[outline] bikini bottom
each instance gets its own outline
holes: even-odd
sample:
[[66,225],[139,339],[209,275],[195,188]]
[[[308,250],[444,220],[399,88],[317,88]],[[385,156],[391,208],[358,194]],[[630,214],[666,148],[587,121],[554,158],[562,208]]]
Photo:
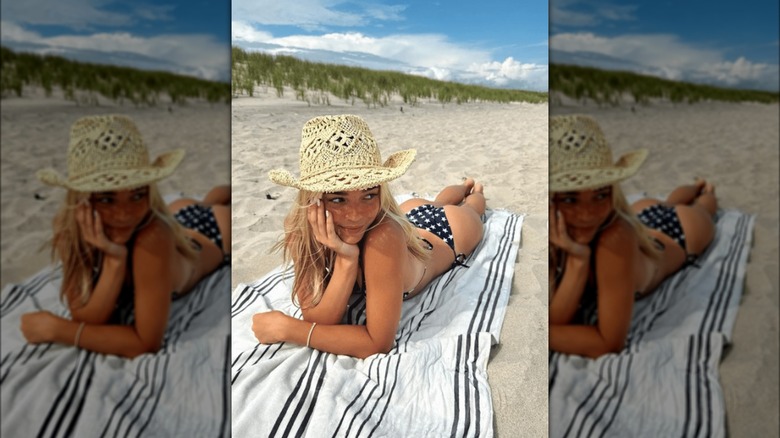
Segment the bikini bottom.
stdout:
[[[174,214],[174,218],[183,226],[193,230],[205,236],[215,244],[223,253],[225,261],[229,262],[230,254],[224,254],[222,237],[212,209],[209,207],[197,204],[191,204],[181,209]],[[193,240],[193,245],[200,247],[199,243]]]
[[[686,238],[674,206],[670,206],[661,204],[657,204],[648,207],[639,212],[637,216],[642,223],[648,227],[659,231],[665,234],[675,241],[683,250],[686,255],[686,260],[684,267],[690,265],[697,266],[695,262],[698,256],[694,254],[688,254],[686,246]],[[666,247],[661,241],[656,238],[652,238],[659,250],[663,251]]]
[[[450,269],[456,266],[460,266],[469,267],[464,263],[467,256],[463,253],[457,253],[454,248],[454,240],[452,232],[443,207],[438,207],[428,204],[424,204],[409,211],[406,215],[409,221],[418,228],[426,230],[432,233],[441,239],[450,247],[453,252],[455,259]],[[431,243],[423,238],[422,240],[427,243],[430,248],[432,247]]]

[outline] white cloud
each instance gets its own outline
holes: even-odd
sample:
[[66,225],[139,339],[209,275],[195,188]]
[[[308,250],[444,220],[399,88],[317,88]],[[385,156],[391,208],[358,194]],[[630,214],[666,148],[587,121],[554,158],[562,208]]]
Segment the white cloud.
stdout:
[[599,36],[588,32],[564,33],[553,35],[550,42],[551,49],[564,52],[577,53],[594,53],[625,61],[627,69],[668,79],[711,83],[729,86],[759,86],[770,89],[777,88],[778,65],[755,63],[741,57],[734,61],[726,60],[720,51],[714,49],[697,47],[681,41],[677,36],[668,34],[624,35],[612,37]]
[[[566,26],[594,26],[599,25],[606,21],[632,21],[636,19],[635,13],[637,5],[613,4],[608,2],[598,1],[564,0],[557,0],[551,5],[550,14],[550,21],[555,27]],[[574,10],[574,5],[579,5],[579,10]]]
[[120,26],[129,24],[131,19],[127,16],[98,9],[108,3],[103,0],[75,0],[64,2],[45,0],[26,0],[24,1],[6,1],[2,3],[2,14],[5,19],[20,23],[39,25],[57,25],[78,28],[86,28],[91,23],[97,23],[108,26]]
[[[402,20],[401,12],[406,8],[402,5],[386,5],[368,2],[359,2],[343,0],[302,0],[290,1],[268,0],[233,0],[231,4],[232,16],[240,21],[268,25],[289,25],[298,26],[308,30],[323,29],[333,27],[367,25],[374,20],[385,21],[391,20],[395,21]],[[338,8],[343,5],[349,5],[350,11]]]
[[258,30],[246,23],[239,21],[231,21],[231,32],[233,41],[256,42],[266,42],[272,39],[273,37],[270,33]]
[[22,27],[12,23],[2,22],[2,40],[43,45],[49,48],[40,51],[46,53],[59,53],[66,56],[69,51],[92,51],[105,52],[108,56],[118,52],[132,53],[159,60],[161,65],[177,65],[176,73],[190,74],[208,79],[226,79],[230,75],[226,72],[231,61],[229,48],[206,35],[185,35],[171,34],[148,37],[136,36],[126,32],[96,33],[89,35],[62,35],[51,37],[44,37],[37,33],[26,30]]
[[448,41],[446,36],[433,34],[401,35],[392,35],[384,37],[371,37],[355,32],[348,33],[331,33],[318,36],[296,35],[270,39],[265,42],[286,46],[316,50],[325,50],[339,52],[361,52],[394,60],[417,67],[456,68],[463,68],[473,62],[490,62],[489,52],[463,48]]
[[548,82],[548,66],[536,64],[519,62],[508,56],[502,63],[496,61],[480,64],[473,64],[468,68],[467,72],[483,78],[489,83],[496,86],[503,87],[521,88],[539,90],[546,90]]

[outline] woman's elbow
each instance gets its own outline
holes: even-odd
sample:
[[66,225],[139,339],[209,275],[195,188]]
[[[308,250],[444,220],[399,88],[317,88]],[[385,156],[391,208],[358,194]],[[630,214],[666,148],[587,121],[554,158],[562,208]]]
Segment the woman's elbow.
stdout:
[[625,347],[625,339],[617,341],[606,341],[601,344],[594,347],[587,351],[586,355],[591,358],[596,359],[607,354],[620,353]]
[[154,354],[158,352],[161,348],[162,344],[162,340],[154,341],[147,341],[141,340],[135,345],[129,347],[122,355],[125,357],[132,359],[144,354]]

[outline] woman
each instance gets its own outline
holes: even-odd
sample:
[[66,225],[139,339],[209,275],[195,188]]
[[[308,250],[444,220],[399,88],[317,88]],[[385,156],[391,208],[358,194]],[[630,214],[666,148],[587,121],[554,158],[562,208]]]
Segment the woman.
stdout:
[[[593,119],[583,116],[562,116],[550,118],[550,283],[551,287],[549,343],[551,350],[592,357],[619,351],[624,347],[630,324],[634,300],[648,295],[666,278],[692,262],[707,248],[714,236],[713,216],[718,208],[713,186],[702,179],[693,185],[677,187],[666,200],[642,199],[629,206],[617,183],[635,173],[648,154],[644,149],[627,154],[613,164],[611,151],[598,125]],[[596,325],[587,325],[580,314],[581,303],[595,300],[598,319]]]
[[[130,357],[159,350],[167,324],[171,300],[188,293],[204,277],[218,268],[230,254],[230,187],[215,187],[200,204],[191,199],[181,199],[167,207],[153,182],[170,175],[184,157],[183,149],[166,153],[150,164],[147,149],[135,124],[124,115],[82,117],[72,125],[68,157],[68,179],[63,178],[54,170],[46,169],[37,173],[42,182],[68,189],[64,204],[54,219],[52,246],[52,256],[63,264],[61,296],[69,306],[71,319],[62,318],[44,310],[22,315],[21,330],[30,343],[52,342],[70,345],[101,353]],[[118,313],[131,304],[135,310],[132,325],[118,324]]]
[[[303,321],[276,311],[255,314],[252,330],[261,343],[291,342],[329,352],[362,358],[392,349],[401,313],[402,301],[418,294],[435,278],[455,266],[465,266],[464,261],[481,240],[485,200],[482,186],[470,179],[459,185],[446,187],[433,202],[415,197],[397,206],[386,182],[401,176],[415,158],[415,150],[396,152],[382,165],[378,148],[366,123],[356,115],[318,117],[308,121],[303,128],[300,156],[300,180],[283,170],[273,170],[269,175],[274,183],[299,188],[299,194],[286,221],[284,239],[276,246],[283,249],[285,261],[293,263],[295,277],[291,299],[302,307]],[[366,292],[366,326],[340,325],[350,296],[355,288]]]

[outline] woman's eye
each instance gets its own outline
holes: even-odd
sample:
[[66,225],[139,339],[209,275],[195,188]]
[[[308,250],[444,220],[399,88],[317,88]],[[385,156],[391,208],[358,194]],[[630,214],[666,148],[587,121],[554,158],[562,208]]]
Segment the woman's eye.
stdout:
[[142,200],[146,198],[146,194],[144,193],[137,193],[139,194],[134,194],[132,198],[133,201],[138,201]]
[[112,202],[113,200],[113,198],[107,197],[98,197],[93,200],[93,202],[94,202],[102,204],[108,204]]
[[340,197],[334,197],[336,198],[332,198],[328,199],[328,203],[329,202],[337,204],[344,202],[344,199]]
[[557,201],[560,203],[567,204],[572,204],[576,202],[576,199],[572,197],[563,197],[565,198],[561,198]]
[[377,193],[368,193],[370,194],[366,194],[366,197],[365,195],[364,199],[369,200],[375,199],[378,195]]

